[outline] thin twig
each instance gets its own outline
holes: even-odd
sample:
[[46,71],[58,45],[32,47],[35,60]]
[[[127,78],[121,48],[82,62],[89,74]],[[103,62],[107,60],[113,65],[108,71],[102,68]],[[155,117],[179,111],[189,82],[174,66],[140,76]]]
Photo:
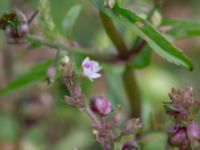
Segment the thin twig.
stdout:
[[112,53],[106,54],[96,52],[92,52],[85,49],[84,48],[76,47],[71,46],[63,42],[57,41],[50,41],[45,39],[41,37],[33,36],[30,35],[26,37],[28,41],[35,42],[48,47],[52,48],[56,50],[60,49],[61,50],[68,50],[66,51],[71,52],[81,54],[92,58],[96,60],[108,63],[115,64],[122,63],[122,60],[120,60],[118,55],[116,54],[110,54]]
[[34,19],[37,15],[39,11],[38,9],[29,17],[31,18],[29,18],[27,23],[30,25]]

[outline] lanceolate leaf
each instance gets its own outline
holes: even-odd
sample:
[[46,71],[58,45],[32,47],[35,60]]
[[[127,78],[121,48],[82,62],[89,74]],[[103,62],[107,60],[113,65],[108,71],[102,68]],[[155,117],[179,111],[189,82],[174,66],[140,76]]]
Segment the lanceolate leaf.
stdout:
[[170,19],[166,19],[168,20],[163,20],[161,26],[161,27],[165,27],[165,26],[170,28],[170,30],[166,33],[172,36],[173,38],[177,39],[188,38],[198,36],[200,36],[200,21],[186,20],[180,20]]
[[51,62],[50,60],[39,64],[35,66],[25,73],[17,77],[16,78],[16,79],[12,81],[5,87],[1,89],[0,90],[0,96],[7,94],[14,91],[18,89],[20,89],[26,86],[36,82],[37,81],[44,80],[46,76],[46,71],[48,67],[52,64],[52,60]]
[[191,61],[182,53],[182,51],[174,46],[163,36],[149,23],[145,20],[138,16],[136,14],[129,10],[123,8],[117,3],[115,3],[114,7],[112,10],[103,6],[102,1],[103,0],[92,0],[95,5],[102,11],[111,17],[118,18],[120,18],[127,21],[132,24],[133,31],[139,36],[145,40],[152,49],[152,50],[165,59],[178,65],[181,65],[191,70],[193,69],[193,65]]
[[77,19],[80,13],[82,7],[80,6],[82,5],[76,5],[72,7],[67,13],[64,19],[63,24],[63,31],[68,35],[66,36],[70,37],[72,33],[72,30]]

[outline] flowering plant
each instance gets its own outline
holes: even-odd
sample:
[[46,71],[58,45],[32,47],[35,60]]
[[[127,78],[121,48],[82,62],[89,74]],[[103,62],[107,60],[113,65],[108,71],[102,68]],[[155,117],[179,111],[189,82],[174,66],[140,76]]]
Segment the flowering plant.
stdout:
[[[0,150],[54,149],[59,150],[66,149],[84,150],[88,149],[97,150],[101,149],[108,150],[172,150],[176,149],[183,150],[198,150],[200,146],[199,108],[200,103],[196,98],[192,88],[188,87],[178,90],[173,88],[169,96],[169,101],[164,101],[165,114],[161,101],[171,87],[178,86],[187,79],[187,82],[196,83],[199,79],[198,68],[192,75],[192,79],[184,70],[171,67],[171,63],[192,71],[194,67],[192,60],[198,65],[198,53],[190,51],[191,61],[179,48],[190,49],[197,49],[198,45],[196,41],[188,46],[186,40],[177,43],[178,40],[200,35],[200,21],[168,19],[164,16],[187,14],[191,10],[188,5],[184,7],[185,2],[177,0],[171,9],[171,2],[160,0],[141,1],[103,0],[77,1],[72,0],[60,1],[38,0],[38,5],[34,0],[26,1],[14,1],[0,0],[0,29],[4,32],[0,32],[0,70]],[[4,9],[11,6],[2,6],[7,4],[16,5],[2,13]],[[160,61],[159,56],[167,61]],[[66,14],[62,11],[68,10]]]

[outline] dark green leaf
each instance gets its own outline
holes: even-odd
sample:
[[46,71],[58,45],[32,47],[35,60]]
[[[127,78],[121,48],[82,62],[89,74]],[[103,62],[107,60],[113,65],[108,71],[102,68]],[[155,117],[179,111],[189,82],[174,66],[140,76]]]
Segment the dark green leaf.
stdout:
[[200,21],[186,20],[179,20],[170,19],[166,20],[163,20],[161,26],[161,27],[164,26],[162,27],[168,26],[166,27],[172,28],[166,33],[172,36],[173,38],[178,39],[187,38],[191,37],[200,36]]
[[64,19],[63,24],[63,32],[67,34],[68,37],[71,37],[72,31],[75,23],[80,13],[82,7],[80,6],[82,5],[76,5],[72,7],[71,8],[67,13]]
[[46,71],[48,67],[52,64],[52,61],[50,60],[45,62],[44,62],[35,66],[25,73],[19,76],[14,80],[10,82],[7,86],[1,89],[0,90],[0,96],[4,95],[19,89],[36,82],[37,81],[44,80],[46,75]]
[[1,0],[0,3],[1,10],[0,8],[0,13],[2,13],[8,10],[11,2],[8,0]]
[[182,51],[174,46],[163,36],[149,23],[145,20],[138,16],[134,13],[129,10],[123,8],[117,3],[115,3],[114,7],[112,10],[104,6],[102,1],[100,0],[92,0],[93,3],[102,11],[111,17],[117,18],[121,18],[127,21],[132,24],[133,31],[139,36],[147,42],[148,44],[152,49],[152,50],[165,59],[178,65],[181,65],[191,70],[193,69],[193,65],[191,61],[182,53]]
[[169,61],[174,63],[178,65],[181,65],[190,69],[191,70],[193,69],[193,65],[191,61],[178,49],[175,47],[160,34],[152,25],[145,20],[137,16],[137,15],[130,11],[121,7],[116,3],[115,8],[114,6],[114,11],[116,11],[121,17],[126,18],[129,22],[133,23],[133,29],[141,38],[145,39],[145,40],[153,50],[155,52],[161,56]]
[[7,26],[9,26],[13,28],[17,28],[16,27],[19,22],[19,19],[16,13],[15,12],[11,12],[9,13],[5,13],[0,19],[0,29],[1,29],[5,30]]
[[132,62],[131,65],[133,67],[139,69],[141,69],[148,66],[150,64],[151,58],[151,49],[147,46],[145,46],[139,54],[134,57]]

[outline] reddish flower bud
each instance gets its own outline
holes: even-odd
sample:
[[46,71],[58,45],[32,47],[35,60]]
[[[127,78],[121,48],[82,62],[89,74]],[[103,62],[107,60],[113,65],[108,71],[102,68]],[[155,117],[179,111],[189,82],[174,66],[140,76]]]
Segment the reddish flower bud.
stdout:
[[26,24],[21,24],[17,30],[17,28],[7,27],[5,30],[5,32],[9,38],[15,39],[19,39],[24,37],[24,36],[28,34],[29,28],[30,27]]
[[19,37],[18,34],[17,30],[15,28],[7,27],[5,30],[6,35],[10,38],[14,39]]
[[92,111],[97,113],[98,114],[102,116],[105,116],[111,113],[112,111],[112,106],[110,102],[105,98],[101,96],[98,96],[91,99],[90,107]]
[[174,127],[170,128],[168,132],[169,136],[168,140],[171,145],[183,149],[187,148],[189,144],[189,140],[187,136],[187,131],[185,127],[177,126],[172,126]]
[[189,125],[188,126],[187,128],[189,136],[192,138],[197,139],[195,140],[200,140],[200,130],[199,126],[195,123],[193,123]]
[[138,145],[137,147],[137,142],[133,141],[129,141],[129,142],[124,143],[122,147],[122,150],[139,150]]

